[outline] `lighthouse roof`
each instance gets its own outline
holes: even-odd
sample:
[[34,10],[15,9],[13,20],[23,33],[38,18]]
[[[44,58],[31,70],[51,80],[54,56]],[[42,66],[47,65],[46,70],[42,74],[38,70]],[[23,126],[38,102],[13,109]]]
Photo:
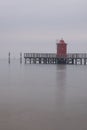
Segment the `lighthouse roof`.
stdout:
[[61,44],[66,44],[64,40],[62,39],[58,42]]

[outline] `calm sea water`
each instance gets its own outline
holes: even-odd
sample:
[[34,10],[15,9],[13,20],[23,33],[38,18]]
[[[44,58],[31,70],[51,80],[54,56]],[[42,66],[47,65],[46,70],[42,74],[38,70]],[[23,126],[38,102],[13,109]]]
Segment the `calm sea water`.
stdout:
[[87,66],[81,65],[36,65],[24,64],[20,65],[18,61],[14,61],[9,65],[6,60],[1,60],[0,63],[0,130],[87,130]]

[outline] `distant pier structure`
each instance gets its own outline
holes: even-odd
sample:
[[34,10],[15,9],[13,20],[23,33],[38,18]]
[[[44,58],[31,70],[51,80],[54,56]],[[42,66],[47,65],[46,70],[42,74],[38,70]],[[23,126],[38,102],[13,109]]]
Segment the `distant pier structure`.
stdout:
[[87,53],[67,53],[67,43],[65,43],[65,42],[62,38],[60,41],[56,43],[57,45],[57,52],[55,53],[24,53],[24,55],[25,65],[26,63],[35,64],[71,64],[75,65],[73,64],[77,65],[80,64],[80,65],[84,64],[85,66],[87,63]]

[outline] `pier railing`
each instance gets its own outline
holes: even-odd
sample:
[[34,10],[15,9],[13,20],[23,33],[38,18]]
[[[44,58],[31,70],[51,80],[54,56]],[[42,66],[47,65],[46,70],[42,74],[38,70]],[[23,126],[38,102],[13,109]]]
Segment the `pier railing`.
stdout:
[[24,53],[24,58],[30,58],[28,57],[34,58],[32,57],[39,58],[55,58],[56,56],[56,54],[54,53]]
[[56,54],[57,53],[24,53],[24,58],[79,58],[84,59],[82,58],[87,58],[87,53],[67,53],[67,55],[65,56],[62,55],[58,57]]

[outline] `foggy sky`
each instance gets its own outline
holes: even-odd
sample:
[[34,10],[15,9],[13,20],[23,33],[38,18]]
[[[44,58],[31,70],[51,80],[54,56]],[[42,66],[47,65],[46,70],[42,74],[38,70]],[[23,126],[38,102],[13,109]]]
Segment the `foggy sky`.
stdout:
[[45,1],[37,0],[4,0],[2,1],[0,0],[0,58],[5,57],[6,57],[9,51],[11,52],[13,56],[17,56],[21,52],[55,52],[56,54],[56,39],[58,39],[58,40],[62,38],[68,43],[68,52],[87,52],[87,0],[43,0]]

